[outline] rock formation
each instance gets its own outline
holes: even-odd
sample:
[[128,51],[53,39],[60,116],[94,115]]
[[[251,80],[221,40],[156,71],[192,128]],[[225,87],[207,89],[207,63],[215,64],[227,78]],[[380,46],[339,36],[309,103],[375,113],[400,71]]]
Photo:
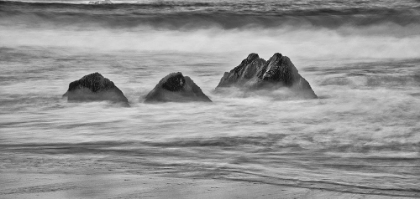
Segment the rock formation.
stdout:
[[212,102],[193,81],[189,76],[184,76],[179,72],[177,73],[172,73],[166,76],[157,84],[153,90],[149,92],[144,101],[148,103],[153,102],[186,102],[193,101]]
[[242,61],[240,65],[236,67],[229,72],[225,72],[218,86],[216,87],[225,87],[236,86],[240,87],[249,86],[257,82],[257,72],[262,70],[261,69],[263,68],[266,63],[266,61],[258,56],[258,54],[252,53],[250,54],[249,54],[247,58]]
[[216,89],[223,87],[231,87],[233,86],[250,90],[261,89],[268,89],[289,88],[295,95],[305,98],[318,98],[309,84],[298,72],[298,71],[289,58],[278,53],[276,53],[267,61],[259,57],[258,54],[252,53],[240,63],[241,64],[230,71],[225,73]]
[[120,102],[124,103],[128,105],[128,101],[121,90],[117,87],[116,87],[114,83],[108,79],[103,77],[100,73],[94,73],[87,75],[78,80],[74,81],[69,84],[69,88],[67,92],[62,97],[67,97],[68,101],[82,101],[80,102],[89,101],[103,101]]

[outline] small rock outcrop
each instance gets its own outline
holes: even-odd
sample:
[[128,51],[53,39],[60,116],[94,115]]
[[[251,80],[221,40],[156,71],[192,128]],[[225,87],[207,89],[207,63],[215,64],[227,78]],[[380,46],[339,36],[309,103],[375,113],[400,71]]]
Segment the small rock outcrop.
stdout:
[[221,80],[216,88],[229,87],[233,86],[250,90],[261,89],[269,89],[288,88],[297,95],[304,98],[317,98],[309,83],[299,74],[297,69],[287,56],[283,56],[279,53],[276,53],[267,61],[259,57],[258,54],[252,53],[242,61],[240,65],[236,67],[229,72],[225,72]]
[[212,102],[193,81],[190,77],[184,76],[179,72],[176,73],[172,73],[166,76],[157,84],[153,90],[149,92],[145,99],[145,103],[162,102],[188,102],[193,101]]
[[85,76],[78,80],[74,81],[69,84],[69,88],[67,92],[62,96],[67,98],[69,102],[77,102],[98,101],[103,101],[120,102],[128,104],[128,101],[121,90],[117,87],[116,87],[114,83],[108,79],[104,77],[99,73],[96,72]]

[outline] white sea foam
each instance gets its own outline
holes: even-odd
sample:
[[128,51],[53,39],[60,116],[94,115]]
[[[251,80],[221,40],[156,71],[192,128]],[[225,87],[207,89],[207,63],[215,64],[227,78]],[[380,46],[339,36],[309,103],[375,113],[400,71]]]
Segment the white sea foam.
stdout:
[[26,29],[4,28],[0,31],[1,44],[6,47],[24,46],[61,47],[72,47],[95,50],[93,51],[113,50],[160,51],[168,51],[214,53],[235,53],[242,56],[255,51],[267,59],[275,52],[280,52],[291,57],[301,57],[321,59],[344,59],[384,58],[388,59],[399,58],[415,58],[420,57],[419,47],[420,41],[420,35],[401,37],[382,35],[368,35],[352,34],[344,35],[334,30],[321,29],[297,30],[292,28],[260,30],[261,29],[231,30],[214,29],[185,31],[167,30],[163,31],[147,29],[140,29],[128,32],[128,31],[97,30],[87,31],[48,29]]

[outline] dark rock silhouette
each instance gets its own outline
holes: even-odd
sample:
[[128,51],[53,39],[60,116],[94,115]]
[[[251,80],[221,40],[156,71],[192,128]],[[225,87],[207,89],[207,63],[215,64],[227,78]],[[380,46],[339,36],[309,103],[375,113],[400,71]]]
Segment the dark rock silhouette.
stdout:
[[183,76],[181,72],[176,73],[172,73],[166,76],[157,84],[153,90],[149,92],[145,99],[145,103],[156,102],[186,102],[193,101],[212,102],[193,81],[189,76]]
[[236,67],[229,72],[225,72],[218,86],[217,87],[244,86],[249,86],[252,84],[257,82],[257,72],[261,70],[264,66],[266,63],[266,61],[258,56],[258,54],[252,53],[250,54],[249,54],[247,58],[242,61],[240,65]]
[[309,83],[299,74],[297,69],[287,56],[283,56],[279,53],[275,53],[267,62],[263,59],[259,58],[258,54],[252,53],[242,61],[240,65],[236,67],[229,72],[226,72],[216,88],[236,86],[234,87],[244,88],[248,90],[263,89],[275,89],[287,87],[295,94],[300,97],[307,98],[317,98]]
[[96,72],[85,76],[78,80],[74,81],[69,84],[69,88],[67,92],[62,96],[67,97],[68,101],[76,102],[81,101],[79,102],[90,101],[103,101],[120,102],[124,103],[128,105],[128,101],[121,90],[117,87],[116,87],[114,83],[108,79],[104,77],[99,73]]

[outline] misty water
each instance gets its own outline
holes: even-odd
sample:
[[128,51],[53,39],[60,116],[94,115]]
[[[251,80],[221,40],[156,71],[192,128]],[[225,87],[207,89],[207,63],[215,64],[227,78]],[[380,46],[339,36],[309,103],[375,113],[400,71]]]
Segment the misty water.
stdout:
[[[116,1],[117,5],[86,5],[81,1],[71,1],[77,4],[0,2],[0,168],[5,171],[52,173],[114,173],[159,174],[184,178],[209,178],[246,181],[348,192],[403,196],[420,196],[420,21],[420,3],[416,1],[350,1],[342,4],[332,1],[273,1],[262,3],[251,1],[190,1],[129,2]],[[245,93],[233,88],[218,93],[214,90],[224,73],[235,67],[253,51],[268,60],[277,51],[289,57],[304,78],[309,82],[319,99],[308,100],[289,98],[285,90],[261,93]],[[68,89],[69,83],[93,72],[98,72],[113,81],[129,99],[130,108],[105,102],[69,103],[62,96]],[[181,72],[192,79],[214,103],[177,103],[145,104],[142,99],[164,76],[172,72]]]

